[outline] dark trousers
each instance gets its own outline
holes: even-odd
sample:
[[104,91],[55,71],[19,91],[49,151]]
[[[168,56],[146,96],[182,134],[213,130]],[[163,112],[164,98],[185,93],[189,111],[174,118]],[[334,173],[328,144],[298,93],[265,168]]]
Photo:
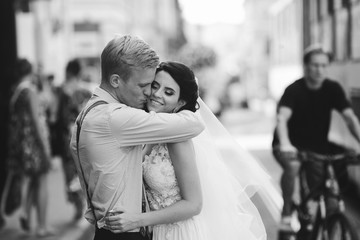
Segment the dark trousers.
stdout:
[[94,240],[149,240],[149,239],[141,235],[140,232],[130,232],[120,233],[116,234],[111,232],[112,231],[107,230],[100,228],[102,229],[96,229],[95,234]]

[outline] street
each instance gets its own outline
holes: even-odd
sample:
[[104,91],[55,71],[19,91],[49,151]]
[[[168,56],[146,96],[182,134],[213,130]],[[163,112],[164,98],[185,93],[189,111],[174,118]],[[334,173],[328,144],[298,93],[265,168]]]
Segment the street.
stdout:
[[[257,207],[265,225],[268,236],[268,240],[277,240],[278,223],[282,204],[280,188],[278,184],[280,177],[281,169],[272,156],[270,146],[271,148],[272,133],[274,125],[273,118],[262,113],[247,111],[249,110],[232,110],[224,112],[220,120],[240,145],[251,153],[267,171],[272,177],[271,182],[275,190],[273,192],[274,202],[273,206],[266,205],[261,196],[257,194],[253,196],[252,200]],[[74,211],[73,207],[66,202],[63,176],[59,159],[55,159],[54,167],[49,176],[49,191],[50,195],[49,204],[49,222],[55,231],[55,235],[45,239],[72,240],[82,240],[93,239],[94,228],[83,219],[77,223],[72,222]],[[13,215],[6,218],[6,226],[0,232],[0,239],[12,240],[23,239],[29,240],[38,239],[33,235],[24,233],[20,228],[19,221],[19,211]],[[352,215],[353,221],[359,221],[358,210],[354,211],[350,207],[349,211],[358,213]]]
[[[280,181],[283,170],[273,156],[271,146],[275,124],[275,114],[279,111],[279,140],[284,158],[297,150],[309,150],[321,153],[328,153],[336,148],[324,143],[325,138],[351,152],[360,153],[360,0],[256,0],[219,0],[201,1],[179,0],[110,0],[106,1],[96,0],[0,0],[0,21],[2,32],[0,43],[2,63],[2,84],[0,90],[0,188],[10,187],[4,182],[14,166],[22,170],[29,169],[41,175],[48,170],[49,151],[58,156],[66,152],[69,137],[65,134],[95,88],[100,85],[99,91],[111,99],[132,107],[142,108],[147,97],[152,98],[158,93],[165,101],[149,101],[174,113],[180,108],[189,108],[199,95],[219,119],[230,134],[208,137],[217,147],[232,176],[251,185],[263,175],[260,186],[251,198],[257,208],[265,226],[268,240],[278,240],[283,200],[280,182],[291,185],[293,179]],[[60,157],[53,157],[47,181],[32,181],[31,191],[26,191],[26,183],[20,183],[23,187],[22,205],[40,203],[26,222],[23,215],[28,206],[0,219],[0,240],[37,240],[37,215],[42,225],[47,214],[46,222],[53,234],[40,239],[69,240],[93,240],[95,228],[83,218],[75,221],[76,208],[67,199],[64,171]],[[140,184],[140,158],[136,175],[107,148],[109,143],[103,136],[107,134],[116,152],[122,149],[123,131],[118,139],[111,124],[93,120],[111,129],[105,131],[94,129],[91,122],[89,132],[96,144],[84,142],[85,156],[93,165],[88,184],[99,186],[91,197],[107,198],[108,183],[119,190],[125,182],[121,177],[136,177]],[[325,165],[323,169],[330,173],[320,187],[327,188],[325,200],[340,195],[338,208],[355,227],[360,240],[360,166],[353,162],[344,167],[344,175],[338,174],[339,168]],[[103,174],[97,175],[96,161],[108,156],[112,157],[111,169],[111,173],[104,174],[105,187],[101,186]],[[147,131],[138,126],[128,128],[145,134],[156,131],[170,119],[160,117],[162,123]],[[311,196],[309,207],[315,210],[323,196]],[[167,136],[172,135],[172,130],[193,131],[192,126],[180,127],[176,121]],[[294,201],[300,200],[300,179],[296,177]],[[116,175],[115,168],[122,171],[118,184],[106,179]],[[283,164],[289,174],[300,174],[287,162]],[[174,65],[179,73],[174,75],[164,67],[168,64]],[[140,198],[140,191],[131,188],[130,193]],[[0,199],[0,212],[5,212],[4,199]],[[107,201],[111,206],[121,204],[121,200]],[[8,202],[16,204],[19,197],[10,197]],[[300,163],[302,172],[308,171],[306,164]],[[141,139],[136,131],[130,138]],[[79,186],[72,180],[70,189]],[[159,87],[155,92],[154,86],[157,78]],[[125,123],[131,125],[135,118],[131,118]],[[193,83],[177,80],[178,76]],[[167,141],[167,137],[160,134],[162,141]],[[107,121],[112,122],[112,113],[108,116]],[[133,187],[126,182],[125,190]],[[254,167],[255,171],[247,171],[248,167]],[[320,170],[314,177],[322,177]],[[47,226],[41,226],[40,235]],[[202,184],[213,188],[214,184]],[[308,180],[310,186],[318,187]],[[97,147],[105,149],[103,154]],[[133,154],[129,145],[128,153]],[[96,92],[95,96],[104,98]]]

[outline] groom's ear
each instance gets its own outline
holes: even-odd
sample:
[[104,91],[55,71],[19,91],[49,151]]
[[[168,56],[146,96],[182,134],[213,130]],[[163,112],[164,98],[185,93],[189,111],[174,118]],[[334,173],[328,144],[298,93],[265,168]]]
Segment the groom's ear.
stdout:
[[112,74],[110,77],[109,81],[110,85],[114,88],[118,88],[121,83],[122,79],[121,78],[118,74]]

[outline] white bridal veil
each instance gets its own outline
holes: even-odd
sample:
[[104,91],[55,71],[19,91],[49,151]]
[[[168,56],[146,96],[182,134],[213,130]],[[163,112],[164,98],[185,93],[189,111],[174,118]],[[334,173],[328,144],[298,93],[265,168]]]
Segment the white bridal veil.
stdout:
[[[241,148],[223,126],[217,119],[203,101],[199,98],[200,108],[197,113],[201,115],[206,127],[204,131],[197,137],[193,139],[203,195],[203,206],[201,214],[199,216],[204,221],[208,240],[217,240],[221,239],[234,240],[244,239],[249,240],[266,240],[266,234],[264,225],[257,209],[249,198],[260,188],[265,187],[269,180],[269,176],[263,168],[255,161],[253,157]],[[232,155],[228,158],[220,154],[222,150]]]

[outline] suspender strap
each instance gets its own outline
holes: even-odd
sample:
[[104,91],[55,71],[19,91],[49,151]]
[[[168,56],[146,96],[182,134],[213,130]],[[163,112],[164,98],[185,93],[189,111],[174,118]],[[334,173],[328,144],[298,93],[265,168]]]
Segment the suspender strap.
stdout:
[[79,150],[79,140],[81,129],[82,124],[86,115],[87,115],[90,110],[99,105],[103,104],[107,104],[107,102],[102,100],[94,103],[88,108],[82,111],[80,116],[76,122],[77,126],[77,136],[76,140],[77,144],[76,146],[77,148],[77,152],[79,163],[80,168],[81,172],[84,182],[85,185],[88,202],[89,205],[92,211],[95,222],[95,226],[97,227],[97,220],[96,218],[94,206],[92,204],[89,191],[88,183],[86,182],[84,172],[81,164]]
[[[146,183],[143,179],[142,190],[143,194],[142,209],[143,212],[148,212],[152,211],[150,209],[149,203],[147,197],[145,187]],[[152,226],[145,226],[140,228],[140,233],[145,237],[148,239],[152,239],[152,233],[153,229]]]

